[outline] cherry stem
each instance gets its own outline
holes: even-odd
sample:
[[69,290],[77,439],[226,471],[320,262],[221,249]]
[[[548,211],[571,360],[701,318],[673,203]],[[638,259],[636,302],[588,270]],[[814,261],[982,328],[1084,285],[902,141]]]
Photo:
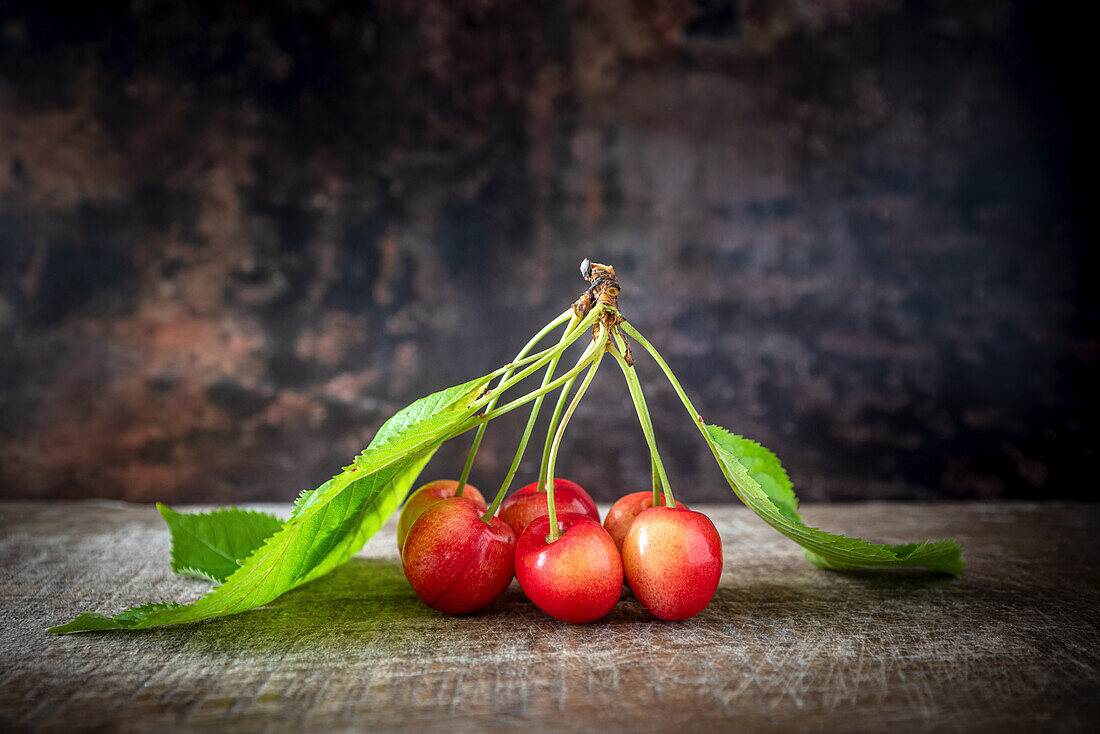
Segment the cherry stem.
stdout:
[[[550,450],[555,430],[565,406],[568,395],[572,387],[573,379],[565,385],[560,394],[550,419],[544,444],[537,485],[537,491],[546,491],[547,487],[546,483]],[[611,306],[603,306],[605,310],[616,314],[618,310]]]
[[[490,403],[495,403],[499,396],[544,366],[557,355],[561,354],[578,339],[582,336],[586,329],[596,321],[602,312],[601,308],[597,306],[571,331],[567,338],[556,345],[532,357],[528,357],[520,361],[525,363],[537,359],[533,364],[517,374],[510,377],[495,388],[471,403],[468,407],[473,409],[478,410]],[[489,409],[484,415],[494,415],[493,409]],[[498,370],[490,375],[494,376],[506,370]],[[533,397],[536,393],[529,393],[527,397]]]
[[595,354],[583,380],[556,429],[549,454],[546,489],[550,529],[547,538],[548,542],[554,542],[562,536],[558,523],[554,499],[554,484],[553,479],[558,449],[565,430],[576,408],[583,397],[599,367],[606,350],[608,338],[608,329],[601,324],[600,334],[595,345]]
[[[501,393],[500,388],[513,373],[517,362],[522,359],[549,333],[561,323],[569,319],[571,327],[576,321],[576,317],[570,308],[550,322],[534,335],[518,353],[501,376],[499,381],[490,401],[486,405],[486,409],[491,409],[499,398]],[[469,477],[473,463],[483,438],[487,424],[483,424],[478,430],[470,449],[461,475],[454,496],[461,497]],[[559,345],[569,333],[570,328],[566,328],[566,333],[559,342]],[[560,354],[552,358],[552,363],[556,364]]]
[[659,486],[659,476],[656,462],[651,459],[652,481],[653,506],[656,506],[660,504],[661,500],[661,494]]
[[[650,450],[651,460],[655,466],[664,492],[665,505],[669,507],[676,507],[674,496],[662,461],[656,443],[652,423],[640,382],[633,367],[627,364],[619,350],[625,345],[622,339],[616,334],[617,349],[612,349],[611,354],[619,365],[624,375],[645,438]],[[658,499],[655,495],[654,506],[658,504]]]
[[473,416],[440,441],[440,443],[450,440],[473,428],[477,427],[528,403],[540,396],[557,390],[580,374],[594,357],[592,350],[593,345],[588,346],[581,361],[569,371],[543,387],[531,392],[489,412]]
[[[502,366],[485,376],[485,379],[491,380],[505,373],[511,373],[517,368],[546,358],[556,351],[559,345],[555,345],[539,352],[529,355],[518,360],[514,360]],[[558,324],[568,316],[568,311],[556,318],[546,326],[552,327]],[[482,400],[489,395],[487,394],[481,398]]]
[[[546,491],[549,456],[554,433],[566,403],[573,381],[571,380],[565,386],[560,393],[549,423],[547,430],[536,488],[540,491]],[[614,306],[603,304],[604,309],[617,317],[619,312]]]
[[547,487],[546,483],[548,470],[549,456],[554,434],[565,406],[568,396],[576,377],[565,384],[560,393],[547,428],[547,432],[540,464],[539,474],[537,482],[537,491],[546,491]]
[[[579,370],[572,378],[566,381],[559,394],[558,400],[547,427],[547,434],[540,463],[540,471],[536,487],[537,491],[543,492],[547,490],[546,480],[548,470],[550,450],[555,432],[572,386],[579,374]],[[586,359],[594,354],[594,349],[596,342],[591,342],[578,361],[578,366],[583,362],[587,365]]]
[[691,417],[693,422],[703,435],[709,445],[711,445],[711,438],[707,432],[703,419],[688,397],[669,366],[649,341],[644,338],[634,327],[624,320],[619,324],[624,330],[648,351],[663,371]]
[[[482,518],[484,522],[489,522],[498,509],[506,494],[521,462],[540,411],[545,395],[539,395],[534,402],[526,425],[512,462],[500,488]],[[540,387],[544,388],[550,382],[561,356],[560,352],[549,363]],[[582,318],[575,313],[570,320],[560,341],[564,341]],[[479,427],[478,438],[483,434],[487,424],[483,424]]]

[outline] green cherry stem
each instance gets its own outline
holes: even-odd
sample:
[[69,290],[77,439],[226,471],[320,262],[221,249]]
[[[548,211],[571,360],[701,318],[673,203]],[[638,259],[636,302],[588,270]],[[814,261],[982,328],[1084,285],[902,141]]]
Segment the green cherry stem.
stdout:
[[550,451],[554,435],[576,376],[572,380],[568,381],[560,392],[549,422],[541,459],[537,485],[537,491],[546,491],[547,487],[546,483],[548,470]]
[[[565,382],[559,394],[557,402],[547,427],[547,433],[540,463],[539,477],[537,483],[537,490],[545,492],[547,488],[546,481],[549,465],[549,458],[554,436],[567,400],[573,385],[579,375],[579,371]],[[576,364],[581,365],[582,361],[586,366],[594,354],[596,342],[592,341]]]
[[[610,350],[611,354],[619,365],[624,375],[646,441],[649,447],[652,461],[655,465],[664,493],[665,505],[669,507],[675,507],[675,500],[664,466],[657,448],[651,420],[640,382],[634,369],[626,363],[625,359],[619,351],[622,346],[621,338],[616,338],[620,348]],[[658,504],[655,497],[654,505]]]
[[[622,370],[631,394],[632,400],[636,400],[636,409],[640,404],[639,421],[645,421],[642,425],[643,433],[653,438],[655,448],[655,434],[651,417],[641,384],[634,366],[626,363],[624,358],[617,360]],[[653,497],[654,506],[661,504],[659,486],[670,486],[666,476],[662,484],[663,465],[660,459],[659,452],[651,452],[651,466]],[[626,342],[619,332],[613,334],[617,349],[614,356],[621,357],[626,353]]]
[[[544,350],[510,362],[502,366],[485,376],[485,379],[490,380],[506,373],[511,373],[517,368],[545,358],[552,352],[557,349],[558,344]],[[569,312],[564,312],[543,328],[551,330],[569,317]]]
[[[529,340],[509,364],[509,368],[502,374],[491,399],[486,405],[486,409],[491,409],[499,398],[501,385],[505,383],[514,371],[516,362],[522,359],[551,331],[564,321],[569,318],[570,324],[558,345],[564,340],[577,320],[571,309],[568,309],[546,325]],[[470,449],[461,475],[454,496],[461,497],[469,477],[473,463],[483,438],[487,425],[482,423],[476,434]],[[556,364],[560,354],[552,358],[552,364]]]
[[[513,460],[498,492],[482,517],[483,521],[488,522],[495,514],[506,494],[521,462],[540,411],[545,395],[539,395],[533,403],[527,423],[516,451]],[[551,380],[561,356],[560,353],[552,359],[548,365],[540,388],[544,388]],[[561,337],[561,342],[566,339],[581,319],[578,315],[574,314]],[[482,424],[479,428],[478,437],[482,436],[487,424]]]
[[[475,410],[479,410],[491,402],[495,403],[498,395],[502,394],[546,365],[553,357],[562,353],[585,333],[586,329],[595,322],[603,311],[598,305],[571,331],[567,337],[556,345],[536,355],[538,360],[518,373],[513,375],[493,389],[467,406]],[[521,362],[530,362],[534,357],[528,357]],[[493,414],[493,409],[489,409],[485,415]],[[493,375],[500,374],[502,370],[498,370]],[[529,393],[527,397],[531,397],[535,393]]]
[[706,430],[703,419],[688,397],[669,366],[648,340],[626,321],[621,321],[620,325],[623,329],[649,352],[667,377],[696,426],[703,435],[709,446],[712,440]]
[[[566,404],[566,400],[571,389],[573,380],[571,380],[565,386],[560,393],[551,416],[544,445],[537,485],[538,491],[546,491],[546,483],[550,450],[555,430]],[[602,306],[607,311],[617,315],[617,309],[610,306]]]
[[599,367],[606,350],[608,338],[608,329],[601,326],[599,337],[595,345],[595,354],[583,380],[556,429],[549,455],[546,488],[549,520],[550,526],[547,541],[553,542],[560,538],[561,534],[557,519],[554,497],[554,486],[553,477],[557,454],[563,434],[576,408],[583,397]]
[[[546,491],[547,487],[546,483],[550,450],[555,430],[564,409],[574,379],[567,383],[560,393],[551,416],[543,449],[537,485],[538,491]],[[609,311],[615,311],[610,307],[604,307]]]
[[443,439],[443,442],[450,440],[473,428],[477,427],[528,403],[541,396],[557,390],[580,374],[588,365],[594,357],[592,350],[593,345],[588,345],[581,362],[568,371],[545,386],[533,391],[489,412],[472,416]]
[[651,483],[653,496],[653,505],[656,506],[661,503],[661,494],[659,484],[659,475],[656,462],[651,459],[652,479]]

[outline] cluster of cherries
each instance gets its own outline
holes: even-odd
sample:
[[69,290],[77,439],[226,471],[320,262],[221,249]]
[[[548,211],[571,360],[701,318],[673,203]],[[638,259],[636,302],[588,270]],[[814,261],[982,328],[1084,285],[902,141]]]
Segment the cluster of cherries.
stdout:
[[405,575],[421,600],[429,607],[450,614],[467,614],[490,604],[505,592],[514,575],[528,599],[551,616],[570,623],[586,623],[606,615],[620,599],[625,579],[636,597],[654,616],[667,621],[693,617],[710,602],[718,586],[722,568],[722,546],[712,520],[677,501],[674,507],[655,505],[653,492],[629,493],[615,502],[601,526],[596,504],[581,486],[564,478],[552,480],[559,533],[551,533],[548,496],[535,482],[506,497],[496,516],[487,516],[484,496],[468,483],[457,498],[458,481],[442,480],[427,483],[410,496],[399,518],[397,538]]

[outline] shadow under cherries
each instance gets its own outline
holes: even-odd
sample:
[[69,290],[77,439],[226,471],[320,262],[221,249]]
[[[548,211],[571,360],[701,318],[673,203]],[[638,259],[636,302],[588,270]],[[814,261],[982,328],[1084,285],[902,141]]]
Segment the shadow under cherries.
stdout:
[[159,627],[146,630],[83,633],[111,638],[121,646],[209,656],[264,655],[295,652],[312,656],[360,654],[371,649],[400,649],[409,654],[428,653],[435,647],[474,636],[487,639],[525,629],[528,634],[572,629],[583,636],[584,628],[620,628],[658,624],[672,632],[677,625],[696,633],[753,620],[769,620],[781,624],[786,620],[813,620],[822,624],[873,613],[877,606],[886,617],[936,606],[958,581],[929,573],[889,571],[828,572],[817,569],[754,569],[745,577],[727,573],[711,604],[693,619],[669,624],[654,619],[625,586],[620,603],[606,616],[591,625],[576,626],[552,620],[526,598],[515,580],[503,596],[488,608],[462,617],[448,616],[424,606],[408,584],[398,560],[354,558],[322,577],[287,593],[266,606],[243,613],[187,625]]

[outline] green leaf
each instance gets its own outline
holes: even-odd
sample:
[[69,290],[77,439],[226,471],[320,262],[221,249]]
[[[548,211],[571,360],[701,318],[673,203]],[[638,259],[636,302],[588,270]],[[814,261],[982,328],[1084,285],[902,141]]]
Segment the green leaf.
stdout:
[[[352,465],[344,468],[345,473],[367,465],[378,457],[402,452],[419,445],[426,434],[446,432],[454,421],[454,406],[466,406],[481,395],[488,383],[488,379],[480,378],[424,397],[407,406],[392,416],[380,427],[373,440],[354,461]],[[316,489],[303,492],[296,501],[290,519],[295,519],[303,512],[324,498],[341,476],[337,476]]]
[[80,614],[70,622],[62,625],[49,628],[49,632],[64,634],[69,632],[107,630],[125,627],[133,620],[138,620],[157,613],[185,606],[171,602],[161,602],[138,606],[114,616],[109,616],[97,613],[84,613]]
[[172,542],[171,568],[179,574],[206,578],[221,584],[268,538],[283,526],[283,521],[270,514],[233,508],[229,508],[203,513],[179,513],[158,502],[156,507],[170,529]]
[[721,426],[705,425],[705,436],[724,474],[737,496],[768,524],[803,547],[806,558],[819,567],[834,569],[850,569],[862,567],[886,567],[919,566],[953,575],[959,574],[963,566],[961,547],[953,540],[895,545],[873,544],[861,539],[834,534],[806,525],[797,511],[797,500],[787,474],[774,454],[754,441],[732,434]]
[[[724,444],[731,447],[741,463],[782,515],[793,522],[802,522],[798,511],[798,499],[794,492],[791,480],[777,457],[772,451],[752,440],[733,434],[726,431]],[[718,426],[707,426],[708,435]]]
[[318,488],[299,497],[290,519],[263,541],[223,583],[191,605],[157,604],[140,606],[110,617],[98,614],[82,614],[69,623],[49,630],[57,633],[118,628],[131,629],[190,622],[238,613],[267,604],[288,590],[318,577],[351,558],[390,516],[439,445],[475,413],[470,404],[484,391],[489,379],[480,378],[420,399],[395,415],[381,427],[369,446],[344,471]]

